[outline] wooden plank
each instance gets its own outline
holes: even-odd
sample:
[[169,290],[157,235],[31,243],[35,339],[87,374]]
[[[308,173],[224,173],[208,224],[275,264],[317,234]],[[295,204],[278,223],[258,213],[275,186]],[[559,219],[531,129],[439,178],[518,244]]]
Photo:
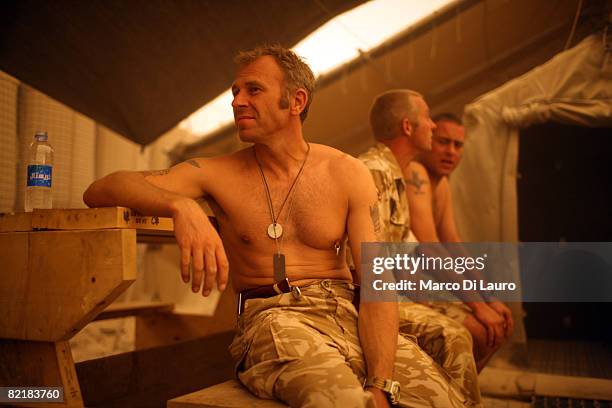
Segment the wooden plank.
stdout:
[[[6,338],[43,341],[56,341],[69,339],[113,301],[134,281],[136,274],[136,246],[135,231],[131,229],[111,229],[91,231],[47,231],[24,233],[0,233],[0,242],[7,245],[0,247],[0,265],[11,265],[3,274],[0,284],[0,338]],[[24,269],[24,259],[28,261]]]
[[174,309],[174,303],[154,302],[121,302],[123,303],[112,304],[102,311],[94,320],[94,321],[125,317],[158,313],[171,313]]
[[511,399],[501,399],[497,398],[483,397],[482,400],[483,406],[487,408],[532,408],[533,406],[531,402],[515,400]]
[[236,380],[230,380],[219,384],[215,385],[168,401],[167,408],[229,408],[233,407],[238,408],[246,407],[259,408],[281,408],[289,406],[280,401],[258,398],[251,393]]
[[479,381],[482,394],[491,396],[517,398],[529,398],[534,395],[541,396],[562,397],[582,399],[605,400],[612,400],[612,380],[583,377],[576,377],[546,374],[534,372],[511,370],[488,367],[479,375]]
[[28,231],[32,230],[32,212],[28,213],[0,213],[0,232],[7,232],[12,231],[16,232],[23,231]]
[[479,376],[479,382],[482,395],[507,398],[525,398],[529,399],[534,394],[535,386],[535,377],[534,373],[513,370],[501,369],[490,367],[485,367]]
[[580,377],[575,377],[545,374],[536,374],[536,381],[535,394],[541,396],[567,397],[570,398],[612,401],[612,379],[603,379]]
[[[174,235],[173,220],[167,217],[145,216],[139,214],[133,210],[123,207],[102,207],[87,209],[36,209],[30,213],[0,213],[0,232],[14,232],[36,230],[77,230],[88,229],[133,228],[137,230],[138,243],[176,244]],[[215,217],[209,216],[209,220],[218,231],[218,225]]]
[[0,281],[0,338],[9,337],[10,325],[23,324],[25,309],[11,302],[19,301],[19,297],[24,295],[28,292],[29,278],[29,232],[15,232],[13,233],[0,233],[0,265],[2,265],[2,271]]
[[89,407],[154,408],[164,408],[168,400],[227,380],[233,377],[233,369],[228,349],[233,337],[233,332],[224,332],[216,335],[175,344],[168,346],[136,351],[77,363],[76,368],[85,405]]
[[64,403],[41,403],[19,404],[18,406],[53,407],[83,407],[83,401],[68,341],[54,342],[39,342],[16,340],[0,339],[0,361],[2,361],[2,370],[0,370],[0,386],[30,386],[63,387],[64,393]]
[[134,228],[140,230],[150,230],[173,231],[173,221],[171,218],[152,216],[144,216],[130,209],[123,207],[102,207],[100,208],[78,209],[52,209],[48,210],[38,209],[34,209],[32,217],[32,228],[37,229],[64,230],[111,228]]
[[156,244],[176,244],[176,240],[173,231],[144,230],[139,229],[137,232],[137,242],[141,243]]

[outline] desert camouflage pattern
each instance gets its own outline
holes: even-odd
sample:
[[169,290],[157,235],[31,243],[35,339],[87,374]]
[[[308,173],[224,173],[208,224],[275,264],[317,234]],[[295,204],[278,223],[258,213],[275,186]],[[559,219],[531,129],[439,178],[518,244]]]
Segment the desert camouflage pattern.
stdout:
[[464,303],[460,301],[437,301],[433,302],[428,302],[427,305],[444,315],[459,323],[463,323],[466,318],[468,314],[472,314],[471,309]]
[[[366,368],[359,340],[357,326],[358,315],[353,303],[353,284],[330,280],[323,280],[302,288],[302,295],[298,300],[290,293],[264,299],[251,299],[246,302],[245,310],[239,318],[237,334],[230,347],[238,379],[253,393],[262,398],[281,400],[293,407],[374,407],[372,395],[363,389],[362,385],[366,377]],[[401,407],[463,407],[476,405],[467,396],[466,392],[417,345],[415,336],[398,336],[398,347],[394,376],[401,384]]]
[[477,370],[473,354],[473,342],[470,332],[461,324],[466,315],[464,303],[439,302],[423,304],[407,301],[399,304],[400,333],[412,335],[416,337],[418,345],[441,366],[454,381],[461,385],[470,399],[478,405],[482,404]]
[[[477,380],[477,371],[472,350],[473,342],[470,333],[462,324],[469,310],[462,302],[430,302],[427,306],[408,301],[400,303],[400,333],[416,337],[419,345],[429,355],[467,392],[467,396],[478,405],[481,400],[480,390]],[[418,241],[410,230],[409,209],[405,183],[400,167],[392,151],[380,142],[358,157],[371,171],[378,192],[381,233],[386,242],[396,242],[409,243]]]
[[358,157],[368,168],[373,177],[378,192],[379,210],[381,225],[381,233],[387,242],[418,242],[410,229],[409,210],[406,194],[406,186],[401,169],[391,150],[380,142]]

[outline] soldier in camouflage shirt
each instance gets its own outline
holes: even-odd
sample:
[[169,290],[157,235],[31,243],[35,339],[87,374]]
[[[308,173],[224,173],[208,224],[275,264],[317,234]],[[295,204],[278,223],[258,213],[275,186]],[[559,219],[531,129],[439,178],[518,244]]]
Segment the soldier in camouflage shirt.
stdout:
[[[393,90],[377,96],[370,113],[370,119],[374,134],[378,142],[358,158],[370,169],[378,191],[379,209],[382,233],[386,242],[418,242],[410,229],[410,220],[408,200],[406,193],[405,171],[416,154],[431,149],[431,136],[435,125],[430,119],[427,105],[420,94],[407,90]],[[468,397],[476,404],[481,403],[471,335],[461,322],[469,309],[461,303],[444,305],[445,315],[428,305],[406,301],[399,304],[400,314],[400,330],[402,334],[416,336],[420,347],[424,350],[461,386]]]

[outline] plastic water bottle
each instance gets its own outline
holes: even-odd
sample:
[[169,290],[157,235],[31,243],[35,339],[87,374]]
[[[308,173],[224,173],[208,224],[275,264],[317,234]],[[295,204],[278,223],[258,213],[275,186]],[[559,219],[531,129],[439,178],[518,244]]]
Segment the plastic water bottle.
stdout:
[[27,182],[25,200],[25,211],[30,212],[35,208],[49,209],[52,208],[52,176],[54,149],[47,143],[48,137],[46,132],[36,132],[34,141],[29,148],[29,159],[27,169]]

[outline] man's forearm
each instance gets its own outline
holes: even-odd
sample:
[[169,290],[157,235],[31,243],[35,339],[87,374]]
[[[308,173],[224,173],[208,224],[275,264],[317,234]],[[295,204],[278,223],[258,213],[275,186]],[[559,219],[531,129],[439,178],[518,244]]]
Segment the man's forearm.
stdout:
[[399,315],[397,302],[362,302],[360,306],[359,317],[359,331],[360,341],[367,367],[367,373],[368,377],[376,376],[389,379],[393,377],[394,364],[397,347],[397,340],[399,329]]
[[187,199],[187,197],[160,188],[146,181],[143,175],[137,172],[120,171],[109,175],[92,183],[83,195],[84,202],[90,207],[119,206],[123,206],[131,208],[145,214],[164,216],[171,217],[176,213],[179,202]]

